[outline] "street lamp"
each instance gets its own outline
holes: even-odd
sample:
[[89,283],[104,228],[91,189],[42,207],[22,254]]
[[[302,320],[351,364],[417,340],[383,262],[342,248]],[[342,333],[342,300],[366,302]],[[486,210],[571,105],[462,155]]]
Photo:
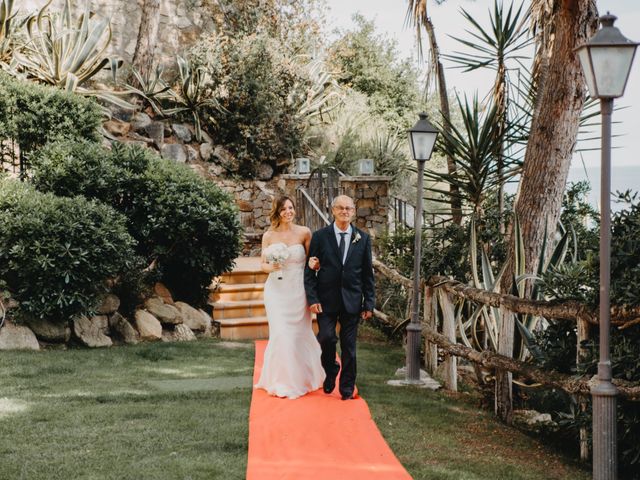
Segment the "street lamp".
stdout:
[[611,116],[613,108],[613,99],[622,96],[628,79],[632,63],[638,44],[625,38],[613,24],[617,17],[608,13],[600,18],[601,28],[587,43],[576,49],[591,97],[600,99],[602,120],[601,171],[600,273],[600,289],[599,322],[600,332],[597,383],[591,390],[593,406],[593,479],[598,480],[614,480],[617,476],[616,388],[612,381],[612,373],[610,357],[610,235],[611,127]]
[[420,285],[421,251],[423,204],[423,177],[425,162],[430,159],[436,140],[438,132],[428,120],[426,113],[420,113],[418,122],[409,131],[409,135],[412,155],[418,166],[417,191],[416,205],[414,215],[414,263],[411,320],[407,328],[406,373],[405,384],[420,384],[420,347],[421,329],[419,316],[420,308]]

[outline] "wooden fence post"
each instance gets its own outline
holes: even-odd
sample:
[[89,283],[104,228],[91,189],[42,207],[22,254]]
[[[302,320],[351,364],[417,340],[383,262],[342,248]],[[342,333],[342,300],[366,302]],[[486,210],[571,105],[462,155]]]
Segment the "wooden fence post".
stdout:
[[[443,334],[451,343],[456,343],[454,306],[448,293],[441,289],[437,291],[438,293],[443,314]],[[457,391],[457,356],[446,353],[443,368],[443,377],[445,388],[451,391]]]
[[[506,423],[511,425],[513,412],[512,395],[512,373],[505,370],[496,370],[495,391],[495,412],[496,416]],[[501,321],[499,328],[498,349],[498,353],[509,357],[513,357],[514,331],[514,326],[515,320],[511,311],[503,307],[500,307]]]
[[[588,322],[583,319],[579,318],[577,320],[577,338],[576,361],[579,364],[584,361],[588,352],[582,345],[582,343],[590,338],[590,326]],[[588,461],[590,457],[590,453],[588,441],[588,431],[587,427],[581,427],[579,431],[580,460],[584,462]],[[583,413],[587,410],[589,403],[589,398],[583,395],[577,395],[577,401],[579,410]]]
[[[433,331],[437,331],[437,298],[432,287],[426,286],[424,292],[424,324]],[[430,375],[434,375],[438,366],[437,349],[437,345],[425,339],[425,369]]]

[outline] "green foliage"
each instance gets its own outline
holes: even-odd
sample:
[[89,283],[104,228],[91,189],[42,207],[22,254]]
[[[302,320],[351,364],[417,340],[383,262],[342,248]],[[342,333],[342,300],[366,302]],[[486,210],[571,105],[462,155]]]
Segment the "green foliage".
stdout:
[[18,80],[0,72],[0,139],[12,139],[17,142],[23,154],[28,154],[38,147],[58,138],[98,140],[98,128],[101,123],[101,114],[99,106],[91,100],[67,93],[54,88],[42,86]]
[[338,82],[344,86],[365,94],[373,113],[383,119],[391,131],[406,131],[415,121],[415,114],[421,103],[417,72],[408,60],[397,62],[398,54],[396,45],[386,38],[376,35],[374,22],[367,20],[361,15],[357,14],[354,18],[356,30],[344,33],[330,48],[328,62],[332,69],[338,72]]
[[23,75],[38,82],[62,88],[69,92],[74,92],[103,99],[124,108],[131,108],[130,104],[121,99],[112,92],[87,89],[84,85],[103,69],[111,70],[114,81],[120,61],[103,56],[112,38],[109,20],[91,15],[89,2],[86,2],[84,11],[78,15],[74,14],[69,0],[65,0],[62,12],[50,12],[49,7],[53,0],[49,0],[38,12],[29,16],[25,22],[28,41],[17,50],[16,55],[18,66],[17,70]]
[[[238,38],[228,39],[220,59],[209,59],[205,66],[222,64],[223,76],[220,82],[219,104],[224,108],[204,108],[204,114],[213,120],[216,126],[214,132],[219,141],[224,144],[237,156],[241,163],[241,175],[252,177],[258,162],[266,162],[277,168],[289,164],[291,158],[301,151],[303,134],[305,127],[304,118],[299,117],[292,94],[304,85],[309,86],[310,82],[303,77],[298,66],[287,55],[279,42],[264,34],[257,33]],[[217,35],[209,39],[216,44],[221,40]],[[220,51],[213,46],[212,52]]]
[[21,314],[64,322],[74,315],[87,312],[96,307],[100,295],[106,291],[106,280],[111,279],[125,272],[133,266],[135,259],[134,250],[135,242],[126,229],[125,218],[108,206],[81,197],[63,198],[38,192],[16,180],[0,179],[0,276],[6,283],[13,296],[19,301]]
[[38,189],[64,196],[81,195],[104,202],[125,215],[130,233],[138,241],[137,253],[159,269],[166,284],[182,299],[202,301],[212,277],[229,269],[240,250],[239,240],[240,230],[235,204],[229,196],[210,182],[200,177],[185,166],[160,158],[142,147],[114,144],[111,151],[87,142],[57,142],[42,148],[35,156],[33,182]]

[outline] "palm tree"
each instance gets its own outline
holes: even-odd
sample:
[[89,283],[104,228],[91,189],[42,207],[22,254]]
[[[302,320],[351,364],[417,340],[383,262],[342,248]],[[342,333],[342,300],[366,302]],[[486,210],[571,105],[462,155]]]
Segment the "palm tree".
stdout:
[[[444,133],[450,133],[449,126],[451,124],[450,109],[444,69],[440,60],[440,55],[433,24],[427,12],[427,4],[426,0],[408,0],[407,18],[407,22],[413,23],[415,28],[421,55],[422,36],[421,29],[424,28],[428,35],[430,47],[430,53],[431,69],[436,73],[436,83],[439,96],[441,113],[444,119],[443,123]],[[454,183],[449,183],[449,196],[451,207],[452,219],[454,223],[460,225],[462,221],[462,203],[460,198],[458,186]],[[454,160],[451,156],[446,155],[448,174],[452,177],[456,177],[456,165]],[[436,0],[437,3],[442,3],[443,0]]]

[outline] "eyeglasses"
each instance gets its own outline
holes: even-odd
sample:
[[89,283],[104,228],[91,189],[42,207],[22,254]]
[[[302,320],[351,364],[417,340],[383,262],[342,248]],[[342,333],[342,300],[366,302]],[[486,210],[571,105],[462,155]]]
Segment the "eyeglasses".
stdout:
[[333,208],[337,210],[341,210],[350,211],[355,210],[355,208],[350,206],[334,206]]

